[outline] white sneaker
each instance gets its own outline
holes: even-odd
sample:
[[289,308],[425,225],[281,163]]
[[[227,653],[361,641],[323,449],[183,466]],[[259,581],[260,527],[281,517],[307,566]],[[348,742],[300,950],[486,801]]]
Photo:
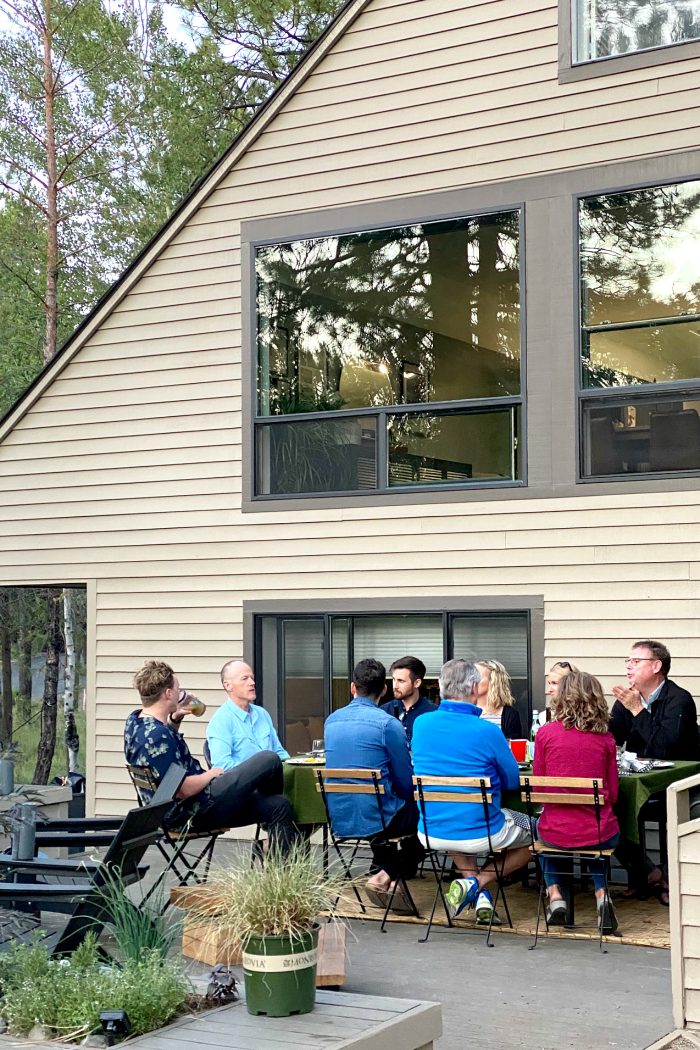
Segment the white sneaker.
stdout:
[[479,894],[475,906],[475,914],[477,923],[483,925],[501,925],[500,919],[495,911],[492,897],[488,890],[482,890]]

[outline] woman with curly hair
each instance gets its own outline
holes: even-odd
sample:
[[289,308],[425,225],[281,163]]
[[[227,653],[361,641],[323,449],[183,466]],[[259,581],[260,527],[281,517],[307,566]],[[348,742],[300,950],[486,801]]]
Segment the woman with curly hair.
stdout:
[[[572,670],[560,679],[551,707],[552,720],[537,733],[533,772],[533,776],[598,778],[603,786],[604,801],[600,807],[600,827],[596,820],[596,811],[593,805],[557,805],[554,801],[545,803],[536,830],[541,841],[556,848],[606,849],[615,847],[619,841],[619,827],[613,809],[618,793],[618,776],[615,741],[608,728],[609,713],[600,682],[590,674]],[[563,858],[542,856],[542,868],[548,896],[547,918],[550,925],[563,925],[566,919],[566,906],[559,883]],[[605,860],[586,861],[595,889],[599,926],[604,934],[615,932],[617,923],[613,907],[606,893]]]
[[496,660],[485,660],[474,663],[481,675],[476,701],[481,710],[481,719],[497,724],[507,739],[522,739],[523,734],[520,716],[514,706],[514,699],[512,695],[510,678],[503,664]]

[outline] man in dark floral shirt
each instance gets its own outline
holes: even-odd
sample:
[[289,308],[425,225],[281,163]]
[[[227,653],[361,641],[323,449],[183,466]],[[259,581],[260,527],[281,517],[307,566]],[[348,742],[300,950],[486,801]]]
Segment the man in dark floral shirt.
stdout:
[[205,771],[192,755],[181,733],[181,724],[186,711],[180,704],[180,684],[172,669],[163,662],[149,660],[133,679],[143,707],[132,712],[126,720],[124,739],[125,756],[129,765],[149,768],[156,781],[160,781],[174,762],[187,771],[174,806],[167,815],[167,827],[179,827],[189,823],[192,830],[208,830],[221,827],[238,827],[259,823],[268,827],[272,845],[286,853],[298,835],[289,801],[283,794],[283,773],[280,758],[274,752],[260,752],[227,772],[217,767]]

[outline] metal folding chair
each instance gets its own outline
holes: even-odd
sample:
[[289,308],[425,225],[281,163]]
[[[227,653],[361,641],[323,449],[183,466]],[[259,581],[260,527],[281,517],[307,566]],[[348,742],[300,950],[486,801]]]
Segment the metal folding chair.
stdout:
[[[328,801],[328,794],[360,794],[374,796],[383,832],[387,829],[380,798],[385,792],[384,786],[381,782],[381,771],[351,768],[316,768],[317,789],[321,794],[326,814],[331,843],[338,857],[345,876],[351,883],[353,892],[363,914],[367,912],[358,889],[353,880],[352,867],[361,847],[371,848],[373,836],[337,836],[334,831]],[[398,887],[400,885],[416,919],[420,916],[405,878],[399,877],[388,894],[386,906],[380,928],[380,932],[386,932],[386,922]],[[409,835],[390,837],[386,841],[398,847]],[[344,849],[350,853],[349,861],[344,853]]]
[[[155,843],[166,865],[160,876],[150,888],[144,900],[146,904],[154,894],[160,891],[169,870],[173,872],[180,886],[188,885],[191,881],[200,884],[206,881],[212,861],[214,849],[219,836],[230,829],[222,828],[207,830],[192,830],[186,824],[183,828],[162,829],[162,835]],[[158,783],[149,767],[126,766],[135,789],[139,805],[145,807],[151,794],[158,791]],[[193,853],[188,854],[187,850],[191,845],[200,843],[204,839],[204,845],[199,849],[195,848]],[[161,911],[165,912],[171,903],[167,895]]]
[[[430,843],[429,821],[425,803],[482,804],[487,830],[488,849],[484,864],[493,864],[497,886],[494,906],[488,926],[486,942],[489,947],[493,946],[491,939],[493,920],[499,900],[502,900],[508,926],[513,927],[504,887],[503,870],[507,850],[495,850],[492,845],[489,806],[492,802],[491,782],[489,777],[456,777],[433,775],[413,776],[415,795],[422,814],[427,856],[430,860],[437,886],[425,936],[418,941],[425,943],[429,938],[438,901],[442,903],[449,927],[454,925],[448,909],[442,886],[450,855],[449,851],[435,848]],[[440,866],[435,862],[437,853],[443,853],[443,860]]]
[[[528,816],[534,820],[534,806],[549,803],[560,805],[585,805],[594,807],[599,844],[601,827],[600,813],[601,805],[605,800],[603,779],[594,778],[534,776],[525,775],[520,780],[522,790],[521,795],[527,806]],[[606,897],[609,893],[608,868],[613,849],[596,847],[585,849],[579,848],[563,849],[552,847],[536,839],[531,847],[537,863],[538,885],[538,905],[535,936],[531,949],[537,947],[542,906],[546,898],[546,891],[541,864],[542,857],[562,860],[569,857],[571,865],[559,872],[568,885],[567,904],[567,926],[574,927],[573,861],[577,859],[584,864],[589,860],[601,860],[605,887]],[[599,947],[604,954],[607,950],[603,946],[603,930],[600,922]],[[544,915],[547,932],[549,927],[545,907]]]

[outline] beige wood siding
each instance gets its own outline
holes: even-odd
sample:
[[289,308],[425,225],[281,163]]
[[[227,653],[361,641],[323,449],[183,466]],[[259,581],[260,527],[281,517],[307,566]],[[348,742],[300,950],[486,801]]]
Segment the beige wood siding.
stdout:
[[[560,87],[557,81],[556,0],[492,0],[482,3],[373,1],[196,213],[190,218],[0,445],[0,584],[90,581],[94,597],[90,756],[96,772],[95,809],[108,813],[132,801],[121,754],[122,721],[134,702],[132,674],[147,656],[172,660],[184,682],[213,706],[219,703],[218,670],[224,659],[241,652],[243,600],[345,597],[364,600],[375,590],[390,593],[409,608],[417,592],[464,601],[487,595],[544,595],[546,660],[569,659],[599,674],[608,688],[623,675],[623,658],[634,638],[655,633],[668,642],[674,655],[673,677],[700,695],[700,665],[696,641],[700,619],[700,492],[590,496],[545,500],[454,503],[357,511],[325,509],[241,514],[241,220],[416,194],[696,147],[700,72],[686,61]],[[205,727],[193,720],[189,734],[199,748]]]

